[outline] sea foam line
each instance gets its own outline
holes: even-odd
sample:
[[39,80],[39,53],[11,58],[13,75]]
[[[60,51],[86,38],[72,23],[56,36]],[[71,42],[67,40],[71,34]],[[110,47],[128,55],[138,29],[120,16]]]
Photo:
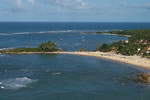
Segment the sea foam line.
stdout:
[[33,32],[24,32],[10,33],[0,33],[0,35],[18,35],[31,34],[41,34],[46,33],[44,34],[49,33],[59,33],[72,32],[80,32],[80,30],[62,30],[60,31],[47,31]]
[[22,77],[20,78],[15,78],[3,80],[0,81],[0,88],[2,89],[11,90],[23,88],[28,87],[28,85],[38,81],[39,80],[33,79],[31,79],[26,77]]
[[46,31],[32,32],[24,32],[10,33],[0,33],[0,35],[19,35],[32,34],[43,34],[46,33],[44,34],[51,33],[63,33],[68,32],[66,33],[71,32],[105,32],[110,30],[56,30],[58,31],[55,30],[53,31]]

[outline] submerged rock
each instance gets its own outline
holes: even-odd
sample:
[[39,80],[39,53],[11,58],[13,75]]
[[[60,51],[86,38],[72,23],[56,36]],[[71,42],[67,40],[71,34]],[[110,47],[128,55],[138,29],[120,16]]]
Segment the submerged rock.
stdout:
[[137,82],[148,83],[150,83],[150,74],[142,73],[141,73],[136,77],[138,77]]
[[145,72],[137,73],[132,72],[134,73],[129,73],[125,78],[129,80],[133,81],[137,83],[149,83],[150,85],[150,74],[144,73]]

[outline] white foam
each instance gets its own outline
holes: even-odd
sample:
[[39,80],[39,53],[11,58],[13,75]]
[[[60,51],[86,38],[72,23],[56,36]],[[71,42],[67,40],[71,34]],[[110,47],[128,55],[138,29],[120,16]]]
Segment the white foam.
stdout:
[[71,32],[108,32],[113,30],[54,30],[52,31],[46,31],[32,32],[23,32],[9,33],[0,33],[0,35],[18,35],[31,34],[37,34],[50,33],[63,33],[68,32],[66,33]]
[[79,43],[75,43],[76,46],[79,46],[81,44]]
[[7,55],[5,55],[0,53],[0,57],[3,57]]
[[8,89],[12,90],[15,89],[24,88],[28,86],[30,84],[34,82],[37,82],[37,80],[35,80],[25,77],[21,77],[23,78],[16,78],[4,80],[1,81],[0,87],[3,89]]
[[0,50],[7,50],[12,48],[0,48]]
[[[13,48],[0,48],[0,51],[3,51],[3,50],[13,49]],[[0,57],[3,57],[7,55],[0,53]],[[7,56],[8,56],[8,55]]]
[[10,33],[0,33],[0,35],[17,35],[30,34],[36,34],[49,33],[58,33],[71,32],[80,32],[80,30],[61,30],[59,31],[46,31],[32,32],[24,32]]
[[[31,34],[37,34],[50,33],[59,33],[72,32],[81,32],[92,31],[90,30],[56,30],[52,31],[46,31],[32,32],[23,32],[9,33],[0,33],[0,35],[18,35]],[[95,33],[95,30],[94,31]]]
[[52,73],[52,75],[61,75],[63,73],[59,72],[56,72]]
[[4,89],[6,87],[2,86],[1,85],[1,89]]
[[7,72],[7,68],[6,70],[3,71]]

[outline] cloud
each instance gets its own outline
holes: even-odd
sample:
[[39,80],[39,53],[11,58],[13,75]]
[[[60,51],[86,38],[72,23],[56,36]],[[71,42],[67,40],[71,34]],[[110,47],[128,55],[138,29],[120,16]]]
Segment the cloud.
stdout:
[[7,0],[7,1],[10,6],[12,11],[16,11],[29,10],[31,7],[32,9],[32,7],[35,2],[35,0]]
[[137,3],[133,3],[125,2],[125,1],[120,4],[123,6],[133,8],[138,8],[142,9],[140,8],[144,9],[148,9],[149,11],[150,7],[150,2]]
[[44,2],[49,4],[49,5],[53,4],[58,7],[63,8],[70,10],[84,10],[89,8],[88,3],[82,0],[43,0]]
[[35,0],[27,0],[28,2],[34,4],[35,2]]
[[33,5],[37,5],[35,6],[41,5],[39,4],[43,2],[42,6],[40,6],[44,8],[46,4],[47,5],[50,7],[51,6],[56,6],[54,7],[63,9],[72,10],[84,10],[89,8],[89,6],[85,1],[81,0],[7,0],[9,4],[10,4],[12,9],[15,10],[27,10],[33,8]]
[[13,4],[17,6],[18,8],[22,8],[22,0],[14,0]]
[[62,7],[75,10],[83,10],[88,8],[88,4],[86,3],[82,0],[56,0],[56,4]]

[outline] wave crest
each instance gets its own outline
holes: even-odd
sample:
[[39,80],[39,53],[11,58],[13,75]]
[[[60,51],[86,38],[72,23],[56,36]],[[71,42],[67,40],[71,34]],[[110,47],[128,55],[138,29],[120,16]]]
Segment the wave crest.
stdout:
[[0,33],[0,35],[19,35],[32,34],[42,34],[46,33],[44,34],[49,33],[59,33],[72,32],[80,32],[80,30],[61,30],[59,31],[47,31],[33,32],[24,32],[10,33]]
[[21,77],[23,78],[17,78],[4,80],[0,82],[0,88],[3,89],[8,89],[12,90],[16,89],[28,87],[27,86],[32,83],[37,82],[37,80],[35,80],[25,77]]

